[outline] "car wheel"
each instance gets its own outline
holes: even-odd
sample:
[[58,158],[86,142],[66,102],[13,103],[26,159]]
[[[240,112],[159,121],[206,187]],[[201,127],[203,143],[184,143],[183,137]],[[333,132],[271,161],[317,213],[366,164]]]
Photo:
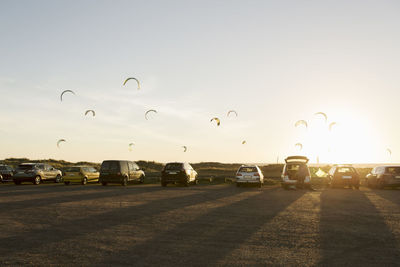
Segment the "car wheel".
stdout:
[[190,179],[191,178],[187,177],[185,182],[184,183],[185,186],[188,187],[190,183]]
[[57,175],[55,181],[55,183],[60,183],[62,179],[63,178],[59,175]]
[[262,188],[262,185],[264,184],[260,183],[258,185],[259,188]]
[[161,181],[161,185],[162,187],[166,187],[167,185],[167,183],[163,181]]
[[87,178],[85,177],[83,178],[81,183],[83,184],[81,185],[86,185],[87,183]]
[[144,182],[144,176],[142,175],[139,180],[139,181],[142,185]]
[[35,185],[39,185],[41,182],[41,177],[40,176],[36,176],[33,180],[33,184]]
[[123,186],[127,186],[128,182],[127,177],[124,177],[121,184]]
[[71,183],[69,181],[65,181],[64,183],[65,185],[69,185]]
[[199,184],[199,180],[196,178],[194,183],[197,185]]
[[105,186],[107,185],[107,182],[101,182],[102,185]]
[[17,185],[21,185],[21,181],[15,181],[14,179],[14,184]]

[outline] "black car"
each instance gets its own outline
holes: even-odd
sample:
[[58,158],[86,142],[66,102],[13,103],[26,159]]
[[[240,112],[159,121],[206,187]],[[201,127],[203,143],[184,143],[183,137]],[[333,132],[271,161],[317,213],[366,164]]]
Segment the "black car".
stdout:
[[62,174],[60,170],[56,169],[49,164],[39,163],[21,163],[17,168],[13,177],[13,181],[17,186],[23,182],[31,182],[35,185],[37,185],[44,181],[53,181],[57,183],[62,182]]
[[379,166],[374,168],[371,172],[371,173],[366,176],[366,182],[368,187],[373,188],[383,189],[385,187],[400,187],[400,166],[398,165],[387,165],[383,166]]
[[343,187],[347,186],[351,188],[352,187],[356,189],[359,189],[360,183],[360,176],[355,168],[350,165],[334,165],[330,170],[328,174],[328,178],[330,181],[330,186],[333,188]]
[[174,162],[166,164],[161,173],[161,184],[164,188],[169,183],[179,183],[183,184],[187,186],[191,183],[193,183],[198,184],[197,173],[189,163],[177,162]]
[[0,182],[12,182],[13,180],[12,178],[14,174],[14,169],[11,167],[7,165],[0,165]]
[[144,169],[141,169],[136,163],[132,161],[120,160],[106,160],[102,162],[100,171],[99,182],[104,186],[110,183],[119,183],[125,187],[130,181],[137,181],[143,184],[145,176]]

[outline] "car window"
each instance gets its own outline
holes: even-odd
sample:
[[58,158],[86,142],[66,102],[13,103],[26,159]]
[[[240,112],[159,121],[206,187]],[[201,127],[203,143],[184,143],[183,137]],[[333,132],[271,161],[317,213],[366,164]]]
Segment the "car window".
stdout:
[[119,171],[119,162],[117,161],[104,161],[101,166],[101,171]]
[[181,163],[168,163],[164,168],[164,170],[181,170],[183,168],[183,164]]
[[386,170],[386,172],[390,174],[399,175],[400,173],[400,167],[387,167]]
[[97,172],[97,169],[93,167],[91,167],[90,166],[89,171],[93,173]]
[[355,171],[356,170],[352,167],[339,167],[337,171],[339,173],[354,173]]
[[22,164],[18,166],[18,169],[21,170],[29,170],[34,168],[36,166],[34,165]]
[[246,172],[244,173],[258,172],[257,168],[255,167],[241,167],[238,172]]
[[128,162],[128,166],[130,171],[135,170],[134,163],[132,162]]
[[67,167],[66,169],[65,167],[65,172],[80,172],[80,167]]

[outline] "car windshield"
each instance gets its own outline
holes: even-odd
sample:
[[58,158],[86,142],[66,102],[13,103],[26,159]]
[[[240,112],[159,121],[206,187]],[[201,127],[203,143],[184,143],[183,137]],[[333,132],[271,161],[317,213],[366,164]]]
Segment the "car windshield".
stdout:
[[301,165],[302,164],[288,164],[287,167],[287,171],[289,172],[293,172],[298,171]]
[[258,172],[257,168],[255,167],[241,167],[238,172],[250,173],[254,172]]
[[355,173],[355,169],[352,167],[341,167],[339,168],[338,168],[337,172],[340,173]]
[[65,169],[65,172],[80,172],[80,169],[82,168],[78,167],[69,167]]
[[104,161],[101,166],[101,170],[104,171],[118,171],[119,169],[119,162],[117,161]]
[[18,166],[18,169],[23,170],[29,170],[34,168],[36,166],[34,165],[22,164]]
[[400,167],[388,167],[386,170],[387,173],[392,174],[399,175],[400,173]]
[[181,163],[169,163],[165,166],[165,170],[182,170],[183,166],[183,164]]
[[7,170],[6,166],[0,166],[0,170]]

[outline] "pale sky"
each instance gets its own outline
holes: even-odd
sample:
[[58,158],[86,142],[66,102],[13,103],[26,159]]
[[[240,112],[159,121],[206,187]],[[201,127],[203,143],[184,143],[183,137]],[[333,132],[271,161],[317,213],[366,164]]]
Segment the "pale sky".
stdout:
[[[321,162],[341,163],[400,162],[400,104],[400,1],[392,1],[176,1],[4,1],[0,1],[0,159],[10,157],[46,158],[99,162],[105,159],[121,159],[167,161],[273,162],[293,154],[306,154],[314,163],[318,155]],[[126,77],[137,77],[141,82],[142,89],[138,91],[133,80],[122,86]],[[293,125],[300,118],[309,121],[308,130]],[[144,114],[147,109],[155,109],[159,112],[146,121]],[[59,98],[62,90],[75,90],[76,96],[66,94],[62,103]],[[313,114],[320,111],[328,114],[328,123]],[[86,109],[94,109],[97,117],[83,116]],[[211,117],[221,118],[221,127],[209,122]],[[240,116],[227,118],[226,113],[233,108]],[[337,121],[337,126],[329,133],[327,124]],[[61,137],[68,141],[57,148],[56,143]],[[303,151],[298,151],[294,145],[299,142],[303,144]],[[130,152],[127,145],[133,141],[136,147]],[[184,144],[189,150],[183,153]]]

